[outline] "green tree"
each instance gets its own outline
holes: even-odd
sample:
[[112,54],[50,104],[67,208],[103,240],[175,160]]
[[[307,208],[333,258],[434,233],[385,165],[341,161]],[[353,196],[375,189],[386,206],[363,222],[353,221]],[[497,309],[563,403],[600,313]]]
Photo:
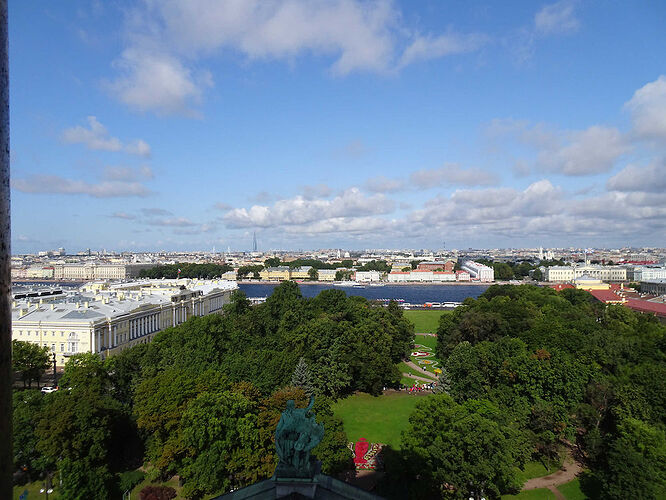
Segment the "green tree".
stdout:
[[277,267],[281,265],[282,265],[281,261],[279,257],[271,257],[273,258],[269,258],[264,261],[264,267],[266,268],[273,267]]
[[335,280],[338,281],[347,281],[351,280],[351,275],[352,277],[353,272],[349,270],[337,270],[335,276]]
[[533,270],[532,274],[532,278],[536,281],[543,281],[544,278],[543,273],[539,268],[537,268]]
[[39,388],[39,380],[46,370],[50,365],[50,353],[49,349],[30,342],[25,342],[17,340],[12,340],[12,358],[13,370],[20,373],[24,386],[31,387],[32,382],[36,381]]
[[598,474],[602,484],[604,498],[615,499],[638,498],[662,498],[666,487],[666,435],[663,429],[659,429],[639,420],[627,419],[619,425],[617,438],[611,442],[607,458],[607,468],[602,469]]
[[25,390],[13,392],[13,438],[14,464],[16,469],[25,471],[33,478],[45,470],[48,465],[38,448],[38,438],[34,431],[40,418],[40,414],[46,399],[38,390]]
[[312,267],[312,268],[308,270],[308,275],[309,279],[315,281],[319,279],[319,274],[316,268]]
[[441,372],[438,376],[437,383],[433,391],[435,394],[444,393],[450,396],[451,390],[451,385],[450,378],[446,369],[447,368],[442,367]]
[[292,376],[291,383],[292,386],[302,388],[308,396],[313,395],[313,390],[312,377],[307,364],[305,358],[301,357],[296,367]]
[[78,386],[75,390],[55,392],[40,413],[40,418],[35,432],[38,438],[37,448],[48,462],[55,465],[62,477],[61,495],[65,498],[109,498],[115,495],[112,471],[122,467],[124,452],[131,438],[129,428],[128,417],[118,402],[93,390]]
[[229,391],[210,392],[200,393],[188,406],[182,417],[182,432],[186,455],[180,475],[184,480],[183,494],[187,497],[199,497],[203,494],[221,491],[229,491],[232,487],[245,486],[251,483],[254,469],[261,461],[261,452],[258,448],[259,436],[256,423],[257,415],[254,403],[241,394]]
[[504,418],[499,409],[487,401],[470,400],[462,404],[456,404],[451,397],[445,394],[438,394],[422,400],[410,416],[408,429],[403,433],[402,447],[408,457],[412,458],[412,466],[441,498],[498,498],[501,494],[518,491],[521,485],[515,473],[515,466],[523,463],[528,455],[528,446],[520,433],[501,422]]

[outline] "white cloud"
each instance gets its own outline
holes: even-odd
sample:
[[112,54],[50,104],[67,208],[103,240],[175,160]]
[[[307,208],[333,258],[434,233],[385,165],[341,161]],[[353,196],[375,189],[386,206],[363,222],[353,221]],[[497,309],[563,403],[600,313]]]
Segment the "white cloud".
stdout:
[[227,211],[232,209],[233,208],[230,204],[223,202],[219,202],[214,205],[214,207],[218,210],[223,211]]
[[377,176],[367,180],[365,184],[365,188],[372,192],[379,193],[399,192],[407,188],[407,181],[399,179],[391,179],[384,176]]
[[127,212],[116,212],[111,215],[108,217],[115,218],[126,220],[132,220],[136,219],[136,215],[125,213]]
[[[258,0],[187,0],[144,0],[140,7],[130,11],[127,17],[127,46],[114,65],[121,74],[107,85],[121,101],[136,109],[164,115],[175,114],[197,116],[195,109],[207,87],[212,85],[212,77],[206,70],[196,70],[198,61],[225,51],[239,54],[250,60],[276,60],[292,62],[297,58],[307,54],[332,58],[331,74],[342,76],[358,71],[389,72],[412,62],[475,50],[483,44],[485,37],[479,34],[452,34],[423,36],[403,26],[401,14],[392,0],[339,0],[317,1],[277,0],[269,2]],[[409,45],[401,56],[403,45]]]
[[301,188],[303,195],[306,199],[323,198],[329,197],[332,193],[332,189],[325,184],[321,183],[316,185],[306,185]]
[[537,165],[545,170],[572,176],[593,175],[611,170],[619,157],[630,149],[626,140],[617,129],[600,126],[592,126],[585,130],[563,133],[563,143],[560,147],[547,149],[540,151],[537,157]]
[[141,211],[144,215],[151,216],[169,216],[174,214],[170,211],[162,208],[142,208]]
[[445,185],[480,186],[486,186],[495,185],[499,182],[496,175],[490,172],[477,168],[463,168],[456,164],[448,164],[439,168],[433,169],[424,169],[413,172],[410,176],[410,181],[418,187],[423,189]]
[[666,193],[666,160],[656,161],[646,166],[642,167],[634,165],[629,165],[617,174],[609,179],[606,185],[607,189],[612,190],[626,192],[638,191],[660,193]]
[[379,194],[371,196],[365,196],[356,188],[350,188],[339,195],[329,200],[323,199],[308,200],[302,196],[277,201],[272,207],[255,205],[248,209],[242,208],[237,208],[224,215],[223,219],[228,226],[233,228],[254,227],[274,227],[294,225],[304,225],[339,218],[353,218],[390,213],[394,208],[394,202]]
[[625,108],[629,110],[632,117],[634,133],[640,138],[647,139],[655,139],[666,140],[666,76],[661,75],[658,79],[645,85],[636,91],[630,100],[625,104]]
[[192,104],[200,103],[203,88],[212,86],[212,79],[208,73],[202,73],[197,77],[176,58],[166,53],[136,48],[129,48],[123,52],[120,59],[115,62],[115,67],[121,71],[122,76],[108,84],[108,88],[125,104],[140,111],[150,111],[155,112],[159,115],[171,115],[178,114],[191,117],[198,117],[199,113],[192,108]]
[[148,166],[142,166],[137,168],[120,166],[106,166],[103,175],[105,179],[113,181],[132,181],[147,180],[155,178],[152,169]]
[[172,218],[152,219],[144,222],[147,224],[155,226],[176,227],[182,228],[183,227],[187,227],[196,226],[197,224],[184,217],[170,217]]
[[534,26],[537,33],[541,35],[553,35],[569,33],[577,31],[580,26],[580,23],[575,14],[575,2],[570,0],[562,0],[545,6],[536,13],[534,20]]
[[63,140],[68,143],[77,143],[84,144],[88,149],[97,150],[119,152],[121,151],[126,153],[144,157],[149,157],[151,153],[150,147],[145,141],[138,139],[125,144],[117,138],[111,136],[105,126],[100,123],[95,116],[88,116],[87,119],[89,127],[77,126],[66,129],[62,135]]
[[525,175],[529,172],[531,163],[539,170],[573,176],[592,175],[610,171],[621,156],[631,150],[632,146],[627,137],[615,128],[595,125],[583,130],[563,131],[552,129],[543,124],[530,125],[526,120],[493,120],[486,129],[489,139],[496,144],[504,146],[507,137],[533,149],[537,153],[533,161],[528,162],[523,158],[518,159],[513,171],[520,175]]
[[144,185],[138,182],[110,181],[104,181],[97,183],[89,183],[84,181],[68,179],[59,176],[51,175],[33,175],[23,179],[16,179],[11,182],[13,188],[25,193],[82,195],[87,195],[98,198],[123,197],[144,197],[150,195],[151,191],[147,189]]
[[418,61],[428,60],[456,54],[466,53],[476,51],[490,40],[485,34],[461,34],[449,33],[438,36],[417,36],[409,46],[404,51],[399,63],[399,67],[403,67]]

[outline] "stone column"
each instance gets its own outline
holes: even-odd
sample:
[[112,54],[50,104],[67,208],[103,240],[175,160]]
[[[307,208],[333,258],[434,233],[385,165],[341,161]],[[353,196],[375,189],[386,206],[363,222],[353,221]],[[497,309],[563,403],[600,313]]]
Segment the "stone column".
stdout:
[[13,494],[12,475],[13,471],[12,426],[12,388],[13,376],[11,362],[11,310],[10,303],[11,279],[10,264],[11,260],[10,209],[9,112],[9,77],[7,16],[8,12],[7,0],[0,0],[0,408],[4,408],[0,415],[0,433],[3,443],[0,447],[0,498],[12,498]]

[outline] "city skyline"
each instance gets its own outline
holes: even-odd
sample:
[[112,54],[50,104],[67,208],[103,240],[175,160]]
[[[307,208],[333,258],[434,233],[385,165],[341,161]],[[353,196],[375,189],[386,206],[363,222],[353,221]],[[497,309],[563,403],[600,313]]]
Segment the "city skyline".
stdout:
[[250,249],[256,236],[259,248],[442,248],[466,248],[666,246],[666,69],[664,65],[666,5],[647,3],[520,2],[481,5],[376,1],[336,0],[328,2],[119,2],[74,2],[63,4],[12,2],[10,8],[13,253],[92,246],[118,251]]

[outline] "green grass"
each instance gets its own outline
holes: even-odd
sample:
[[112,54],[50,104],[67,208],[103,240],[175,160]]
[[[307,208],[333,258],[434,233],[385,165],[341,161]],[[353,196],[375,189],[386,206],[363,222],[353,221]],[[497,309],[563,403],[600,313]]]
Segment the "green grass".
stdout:
[[420,377],[428,379],[428,375],[407,365],[406,363],[402,362],[398,364],[398,368],[401,372],[402,373],[411,373],[409,374],[420,376]]
[[548,468],[544,466],[541,462],[537,461],[532,461],[525,464],[524,470],[517,469],[517,476],[524,482],[530,479],[549,475],[555,472],[561,468],[561,463],[554,463]]
[[353,395],[337,402],[333,406],[334,414],[342,419],[346,433],[350,441],[356,441],[363,437],[370,442],[389,444],[395,448],[400,448],[401,432],[408,427],[408,418],[416,405],[424,396],[410,395],[406,392],[397,392],[375,397],[362,393]]
[[542,489],[538,489],[523,491],[516,495],[504,495],[500,498],[503,500],[551,500],[556,499],[555,495],[549,490],[544,488]]
[[414,324],[416,333],[436,333],[439,323],[439,318],[444,314],[449,314],[451,311],[437,310],[408,310],[404,312],[405,317]]
[[565,496],[567,500],[584,500],[588,498],[582,491],[580,485],[580,479],[577,478],[556,488]]
[[[436,337],[425,335],[415,335],[415,344],[420,344],[424,346],[429,347],[434,355],[434,351],[437,341]],[[435,366],[431,365],[423,365],[429,373],[436,375],[433,371],[437,368],[441,368],[441,362]],[[411,361],[419,366],[418,359],[410,356]],[[425,358],[434,361],[440,361],[434,357]],[[436,311],[414,311],[417,312],[438,312]]]
[[[18,500],[21,494],[26,490],[28,491],[27,499],[29,500],[39,498],[43,498],[45,497],[44,493],[40,493],[40,489],[42,488],[44,484],[42,480],[29,483],[23,486],[14,486],[13,491],[13,496],[14,500]],[[54,494],[58,491],[55,489]]]
[[430,348],[434,350],[436,347],[437,342],[437,338],[432,336],[426,335],[417,335],[419,334],[415,335],[415,344],[420,344]]

